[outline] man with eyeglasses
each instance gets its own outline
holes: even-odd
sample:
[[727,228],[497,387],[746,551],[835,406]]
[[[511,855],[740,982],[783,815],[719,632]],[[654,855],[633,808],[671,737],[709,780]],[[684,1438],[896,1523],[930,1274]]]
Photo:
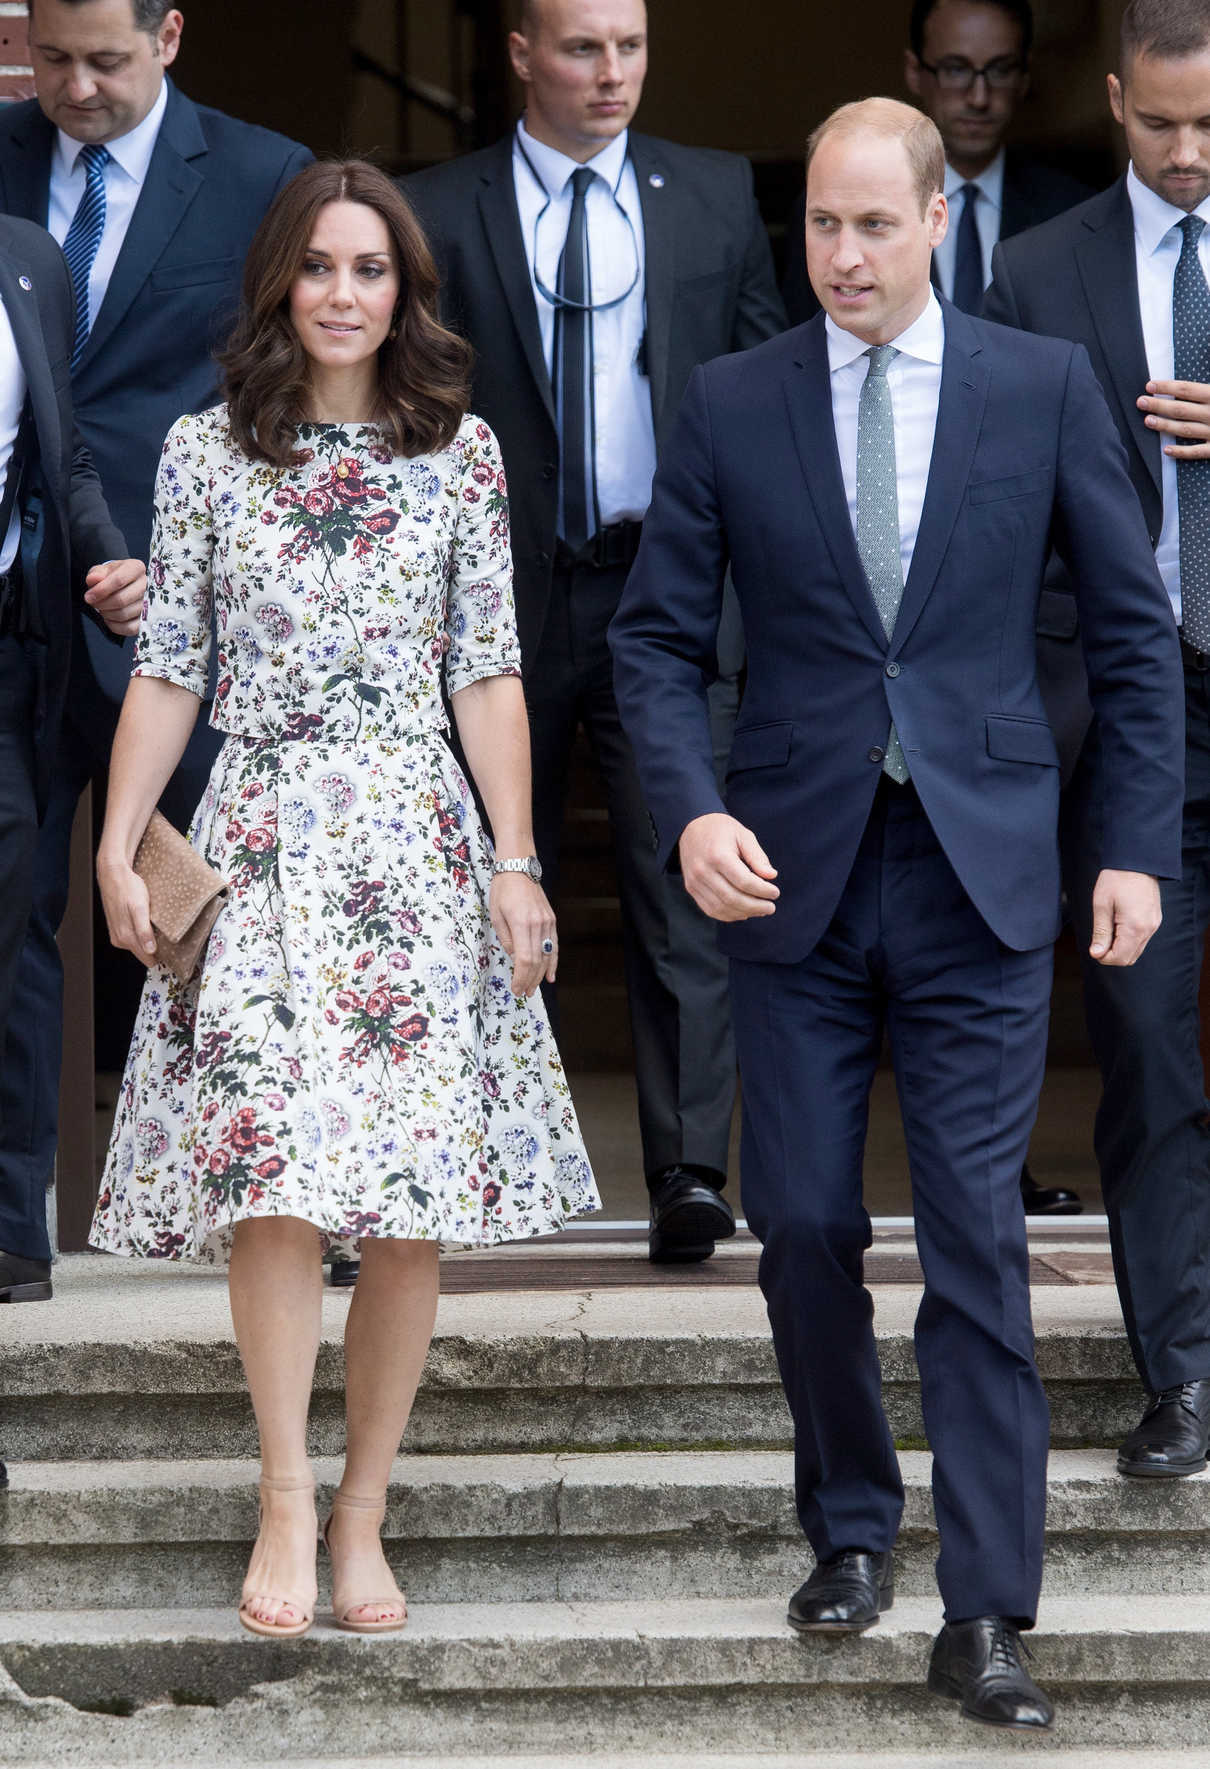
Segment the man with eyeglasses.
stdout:
[[[1034,17],[1028,0],[913,0],[903,78],[910,93],[938,126],[946,151],[946,194],[951,228],[933,257],[933,284],[965,311],[978,314],[991,276],[991,254],[998,241],[1051,218],[1092,194],[1074,179],[1004,145],[1017,108],[1028,91]],[[801,203],[793,223],[783,292],[792,324],[808,318],[817,308],[806,274]],[[1046,1192],[1030,1198],[1027,1181],[1027,1206],[1034,1210],[1079,1207],[1073,1193]]]
[[[647,20],[644,0],[524,0],[509,46],[513,69],[525,91],[525,111],[515,130],[496,145],[405,181],[443,271],[445,314],[476,346],[473,407],[497,431],[508,476],[518,622],[531,727],[536,841],[546,884],[554,887],[573,739],[584,727],[603,778],[615,849],[644,1166],[650,1202],[652,1260],[704,1260],[735,1227],[724,1187],[735,1079],[725,968],[713,929],[680,884],[658,865],[651,823],[615,702],[606,633],[635,554],[655,464],[696,364],[767,340],[786,324],[748,162],[735,155],[656,140],[630,130],[647,68]],[[718,678],[710,691],[720,769],[730,746],[743,648],[737,622],[719,646]]]

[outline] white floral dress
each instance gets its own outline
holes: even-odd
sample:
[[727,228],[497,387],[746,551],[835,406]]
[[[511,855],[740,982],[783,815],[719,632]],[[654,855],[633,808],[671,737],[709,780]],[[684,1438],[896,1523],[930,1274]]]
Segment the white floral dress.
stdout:
[[372,425],[309,426],[300,433],[304,464],[282,472],[236,451],[221,407],[179,420],[167,437],[159,473],[149,587],[133,670],[205,694],[213,608],[219,642],[212,724],[227,734],[190,836],[231,887],[196,978],[184,986],[158,967],[147,976],[91,1236],[94,1246],[120,1254],[222,1261],[241,1218],[288,1214],[316,1224],[327,1247],[351,1253],[363,1235],[435,1240],[474,1247],[550,1232],[600,1204],[542,1001],[513,998],[510,964],[489,922],[490,849],[466,781],[448,746],[442,692],[518,669],[505,486],[493,433],[471,415],[443,452],[409,460],[393,457]]

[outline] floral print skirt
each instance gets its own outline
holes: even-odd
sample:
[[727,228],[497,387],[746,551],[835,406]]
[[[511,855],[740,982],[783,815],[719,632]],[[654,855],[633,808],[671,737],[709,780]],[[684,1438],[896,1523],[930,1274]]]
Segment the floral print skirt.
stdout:
[[398,741],[226,739],[194,823],[191,840],[232,885],[196,977],[185,985],[158,968],[149,972],[128,1061],[92,1233],[94,1246],[121,1254],[222,1262],[240,1219],[284,1214],[314,1223],[327,1248],[353,1255],[362,1236],[434,1239],[451,1246],[490,1246],[555,1230],[600,1204],[541,997],[518,1001],[510,992],[510,964],[488,919],[490,854],[469,789],[440,731],[402,733]]

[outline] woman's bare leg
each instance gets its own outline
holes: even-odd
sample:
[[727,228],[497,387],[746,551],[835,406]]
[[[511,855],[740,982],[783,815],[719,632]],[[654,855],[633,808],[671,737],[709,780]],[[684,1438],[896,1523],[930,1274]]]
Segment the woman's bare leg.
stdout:
[[[271,1480],[307,1480],[312,1476],[306,1449],[306,1427],[320,1334],[322,1302],[321,1245],[316,1227],[300,1219],[279,1217],[243,1221],[236,1226],[229,1272],[229,1290],[233,1322],[259,1432],[263,1474]],[[315,1611],[317,1530],[313,1493],[306,1490],[279,1492],[263,1489],[261,1524],[244,1587],[245,1608],[253,1617],[270,1624],[302,1620],[297,1601],[284,1603],[283,1598],[307,1599],[307,1609]]]
[[[347,1434],[346,1462],[340,1490],[352,1498],[377,1499],[385,1494],[392,1466],[409,1417],[433,1331],[438,1297],[438,1248],[433,1242],[366,1238],[361,1244],[361,1266],[345,1334]],[[380,1544],[381,1515],[374,1509],[337,1506],[328,1535],[334,1563],[334,1581],[344,1593],[362,1593],[372,1599],[388,1598],[397,1589]],[[352,1620],[368,1621],[397,1619],[404,1613],[401,1599],[396,1603],[371,1602],[353,1609]]]

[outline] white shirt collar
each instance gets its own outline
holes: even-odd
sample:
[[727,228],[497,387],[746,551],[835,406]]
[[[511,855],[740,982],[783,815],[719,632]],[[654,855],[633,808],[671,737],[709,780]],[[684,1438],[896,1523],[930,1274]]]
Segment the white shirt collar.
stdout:
[[[159,95],[144,119],[125,135],[105,143],[112,161],[139,187],[145,180],[168,99],[167,81],[162,79]],[[56,170],[64,177],[70,178],[84,144],[59,129],[55,148]]]
[[[1186,212],[1169,203],[1142,182],[1131,163],[1127,175],[1127,189],[1133,213],[1136,238],[1144,253],[1149,256],[1156,252],[1166,237],[1185,217]],[[1192,212],[1210,223],[1210,195]]]
[[1005,149],[1001,149],[989,164],[976,178],[968,180],[946,163],[944,194],[949,199],[968,182],[975,184],[982,196],[998,210],[1002,209],[1005,166]]
[[[558,150],[536,140],[527,130],[523,116],[517,124],[517,141],[548,196],[552,199],[560,194],[581,164]],[[618,186],[626,160],[628,144],[628,130],[624,130],[586,163],[590,169],[601,176],[613,192]]]
[[[944,352],[944,322],[941,307],[934,291],[930,289],[928,301],[922,313],[897,337],[890,341],[899,352],[936,366],[942,363]],[[866,342],[839,327],[828,314],[825,318],[830,373],[847,366],[862,356],[870,347]]]

